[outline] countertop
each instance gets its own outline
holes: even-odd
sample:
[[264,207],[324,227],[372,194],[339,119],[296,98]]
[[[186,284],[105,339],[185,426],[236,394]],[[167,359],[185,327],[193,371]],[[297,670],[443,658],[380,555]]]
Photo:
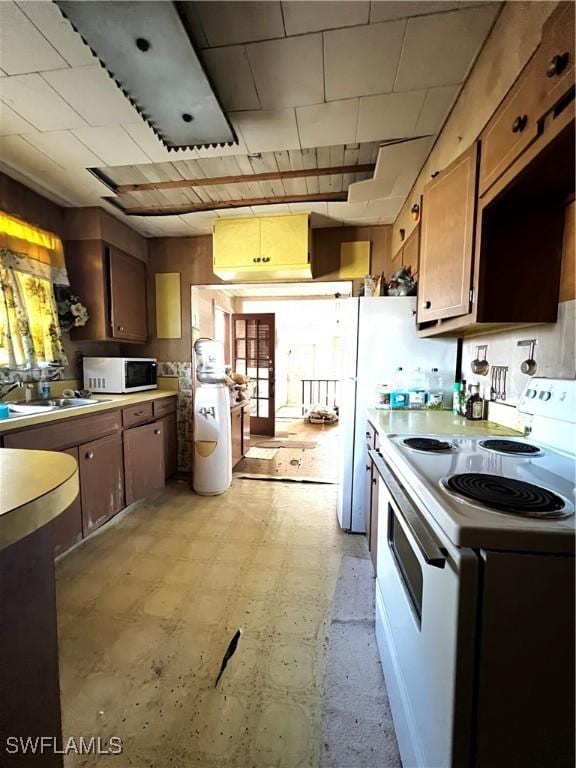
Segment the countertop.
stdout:
[[75,459],[64,453],[10,449],[0,449],[0,550],[21,539],[49,522],[68,507],[74,501],[79,491],[78,468]]
[[480,436],[498,435],[519,436],[521,433],[495,423],[487,421],[470,421],[454,414],[450,411],[425,410],[409,411],[387,411],[372,408],[367,410],[368,418],[380,436],[393,433],[398,434],[445,435]]
[[158,389],[138,393],[117,395],[108,394],[94,395],[95,405],[86,405],[43,413],[0,420],[0,433],[23,429],[28,427],[67,419],[125,407],[135,404],[178,395],[175,390],[162,390]]

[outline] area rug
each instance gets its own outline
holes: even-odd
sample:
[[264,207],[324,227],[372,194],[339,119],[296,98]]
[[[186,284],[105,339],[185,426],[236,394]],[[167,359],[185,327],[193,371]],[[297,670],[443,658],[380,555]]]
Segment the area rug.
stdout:
[[377,649],[374,627],[374,579],[371,560],[347,556],[342,561],[337,580],[333,610],[328,638],[327,665],[324,692],[324,734],[320,765],[324,768],[402,768],[384,679]]
[[256,447],[277,448],[286,448],[309,449],[313,449],[317,447],[318,443],[315,441],[304,441],[285,439],[287,440],[269,440],[256,443]]
[[278,448],[272,448],[250,447],[246,454],[245,453],[245,458],[252,459],[270,460],[274,459],[278,452]]

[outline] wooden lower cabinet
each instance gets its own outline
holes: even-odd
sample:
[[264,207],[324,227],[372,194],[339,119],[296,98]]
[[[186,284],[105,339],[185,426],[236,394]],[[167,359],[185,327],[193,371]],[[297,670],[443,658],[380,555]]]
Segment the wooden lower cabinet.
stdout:
[[121,433],[116,433],[79,446],[79,462],[82,511],[82,527],[84,536],[104,523],[124,507],[124,477]]
[[127,505],[139,500],[164,487],[165,475],[164,452],[164,433],[162,421],[128,429],[124,431],[124,466],[126,501]]
[[[72,504],[49,524],[53,543],[55,556],[65,551],[82,539],[83,532],[82,523],[82,511],[81,496],[80,493]],[[77,461],[79,456],[79,449],[76,447],[61,451],[71,456]]]
[[249,405],[245,405],[242,410],[242,455],[244,456],[247,452],[250,446],[251,430]]
[[164,444],[164,456],[165,478],[167,479],[177,472],[177,454],[178,450],[177,431],[177,425],[176,414],[174,413],[157,420],[156,423],[162,425]]
[[373,564],[375,574],[376,573],[377,563],[378,513],[378,474],[367,452],[372,449],[378,450],[379,444],[378,435],[372,425],[368,423],[366,433],[366,444],[367,450],[366,471],[365,512],[365,524],[368,547]]
[[231,410],[231,432],[232,454],[232,466],[234,467],[242,458],[242,437],[243,433],[242,426],[242,413],[243,409],[240,407],[236,407]]

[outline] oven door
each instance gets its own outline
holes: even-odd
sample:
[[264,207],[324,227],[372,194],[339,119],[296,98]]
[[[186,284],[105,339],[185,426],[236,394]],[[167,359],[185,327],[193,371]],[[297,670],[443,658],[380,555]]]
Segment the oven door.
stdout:
[[155,361],[142,359],[126,359],[124,362],[124,392],[130,392],[147,390],[157,388],[157,365]]
[[378,452],[371,450],[370,455],[378,473],[379,529],[377,560],[377,638],[391,703],[403,765],[427,768],[446,768],[467,765],[470,757],[470,733],[472,707],[477,561],[474,552],[456,549],[427,520],[413,502],[408,491]]

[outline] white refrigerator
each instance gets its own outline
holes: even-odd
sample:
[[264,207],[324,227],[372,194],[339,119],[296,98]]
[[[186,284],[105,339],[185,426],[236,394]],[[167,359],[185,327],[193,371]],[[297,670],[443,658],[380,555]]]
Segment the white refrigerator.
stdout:
[[342,528],[353,533],[365,533],[365,477],[367,461],[365,430],[368,408],[376,406],[378,385],[385,383],[391,385],[397,368],[401,366],[407,375],[417,367],[428,374],[435,366],[443,376],[447,398],[456,372],[457,344],[456,339],[421,339],[417,337],[415,323],[416,297],[379,297],[374,298],[350,298],[342,301],[340,320],[342,327],[343,359],[343,377],[341,381],[339,414],[341,430],[340,481],[338,503],[338,518]]

